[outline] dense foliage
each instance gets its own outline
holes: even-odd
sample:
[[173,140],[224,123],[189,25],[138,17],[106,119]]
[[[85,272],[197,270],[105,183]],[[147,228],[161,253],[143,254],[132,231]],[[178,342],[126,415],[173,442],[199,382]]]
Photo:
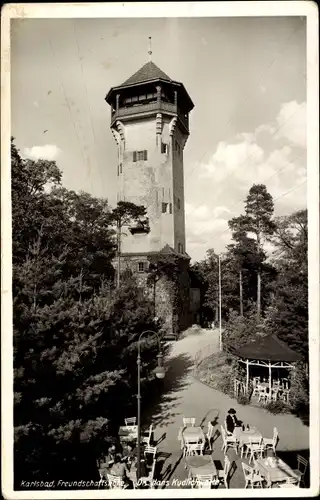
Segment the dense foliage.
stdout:
[[[96,472],[95,459],[114,434],[117,425],[136,402],[136,361],[138,336],[145,330],[157,330],[153,317],[153,307],[133,280],[125,282],[115,293],[112,261],[115,251],[115,239],[107,201],[93,197],[86,193],[78,194],[61,187],[61,174],[54,162],[23,160],[12,142],[13,275],[14,371],[14,430],[15,486],[19,488],[22,480],[81,479],[94,477]],[[153,379],[152,370],[156,365],[157,339],[146,338],[142,345],[142,393]]]
[[301,210],[286,217],[282,217],[276,220],[277,230],[273,241],[277,249],[276,259],[273,260],[278,273],[276,282],[272,289],[272,305],[267,316],[268,329],[277,335],[303,356],[304,361],[308,363],[308,241],[307,210]]
[[[253,185],[245,201],[245,214],[229,220],[229,227],[232,233],[232,243],[227,247],[227,251],[220,255],[221,263],[222,318],[223,322],[223,344],[225,351],[230,353],[234,347],[238,347],[257,338],[258,334],[274,333],[290,347],[302,356],[302,361],[295,371],[295,375],[292,379],[292,391],[291,410],[300,415],[308,413],[309,394],[308,371],[309,350],[308,341],[308,235],[307,210],[300,210],[290,215],[273,218],[273,201],[271,196],[263,185]],[[211,312],[211,316],[217,318],[219,299],[218,255],[211,248],[207,253],[206,259],[193,265],[193,269],[200,281],[202,290],[203,304]],[[232,367],[225,375],[225,381],[222,385],[217,383],[215,387],[230,393],[231,380],[236,375]],[[264,246],[266,240],[275,247],[272,257],[268,256]],[[269,411],[280,411],[280,406],[271,407]]]

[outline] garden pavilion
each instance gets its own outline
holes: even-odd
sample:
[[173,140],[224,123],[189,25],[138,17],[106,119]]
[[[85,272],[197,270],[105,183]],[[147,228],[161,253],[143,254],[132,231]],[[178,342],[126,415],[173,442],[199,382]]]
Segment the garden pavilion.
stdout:
[[250,366],[260,367],[268,370],[268,378],[269,392],[271,395],[272,383],[272,370],[287,369],[295,369],[295,363],[301,359],[301,356],[282,341],[274,334],[268,334],[270,335],[261,336],[257,339],[242,346],[237,349],[233,349],[232,353],[238,357],[239,362],[246,365],[246,372],[245,393],[248,394],[250,377]]

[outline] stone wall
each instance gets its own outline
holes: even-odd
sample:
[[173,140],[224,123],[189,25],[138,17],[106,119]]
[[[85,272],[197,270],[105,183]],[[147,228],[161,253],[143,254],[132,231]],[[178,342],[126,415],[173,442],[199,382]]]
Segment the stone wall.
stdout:
[[[177,283],[175,284],[165,276],[158,280],[155,287],[151,284],[147,285],[148,273],[147,271],[149,262],[147,254],[138,255],[122,256],[120,260],[121,264],[120,266],[122,279],[131,274],[135,275],[139,285],[145,289],[145,292],[154,305],[154,314],[164,322],[164,330],[168,333],[178,333],[187,328],[194,322],[194,316],[190,299],[190,289],[189,264],[188,260],[184,260],[181,267],[181,272]],[[139,263],[145,262],[145,272],[138,272]],[[113,265],[117,266],[117,261],[115,260]]]

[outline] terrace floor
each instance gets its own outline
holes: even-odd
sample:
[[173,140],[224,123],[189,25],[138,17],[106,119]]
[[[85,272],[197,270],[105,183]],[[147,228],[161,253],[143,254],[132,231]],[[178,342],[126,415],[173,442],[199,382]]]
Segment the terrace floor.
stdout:
[[[142,402],[142,410],[143,420],[148,424],[153,423],[155,427],[155,439],[160,452],[157,479],[169,482],[169,488],[184,487],[175,481],[187,479],[187,472],[184,468],[184,463],[177,434],[182,424],[182,417],[195,417],[197,423],[206,431],[208,421],[213,421],[216,430],[220,432],[220,425],[224,423],[225,416],[230,407],[235,408],[239,419],[245,423],[256,427],[264,437],[272,437],[275,425],[279,432],[279,440],[276,453],[289,465],[296,469],[296,458],[297,452],[309,459],[309,428],[293,415],[273,415],[261,408],[238,405],[236,400],[205,385],[193,378],[192,371],[195,353],[210,344],[211,348],[219,349],[219,330],[188,330],[181,339],[173,343],[170,355],[167,361],[167,370],[162,392],[155,403]],[[229,459],[234,463],[234,470],[229,483],[229,488],[243,488],[245,483],[241,466],[241,458],[232,450],[228,450]],[[223,462],[224,456],[221,450],[222,440],[219,432],[213,446],[212,459]]]

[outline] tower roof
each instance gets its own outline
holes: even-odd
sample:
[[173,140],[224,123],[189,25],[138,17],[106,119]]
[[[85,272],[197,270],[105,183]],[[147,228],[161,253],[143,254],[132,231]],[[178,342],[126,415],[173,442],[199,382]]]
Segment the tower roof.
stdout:
[[160,79],[169,81],[172,81],[158,66],[151,61],[150,61],[145,64],[136,72],[121,85],[122,86],[133,85],[139,83]]
[[171,85],[177,89],[186,104],[186,111],[190,112],[189,111],[193,109],[194,105],[192,101],[183,84],[172,79],[165,73],[154,63],[150,61],[145,64],[136,72],[129,78],[125,82],[118,86],[112,87],[107,94],[105,98],[106,102],[110,104],[116,93],[126,90],[131,87],[137,87],[146,85],[150,82],[154,82],[154,83],[158,81],[167,82],[167,84]]

